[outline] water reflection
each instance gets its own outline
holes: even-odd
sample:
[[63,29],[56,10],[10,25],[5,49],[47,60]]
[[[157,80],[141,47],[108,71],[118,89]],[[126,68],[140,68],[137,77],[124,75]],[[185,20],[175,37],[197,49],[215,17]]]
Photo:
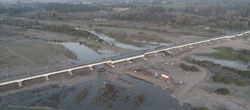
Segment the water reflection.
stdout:
[[78,62],[87,62],[94,61],[109,57],[118,55],[119,54],[114,54],[112,51],[108,50],[98,50],[97,52],[89,48],[84,45],[79,44],[81,43],[65,42],[60,42],[55,44],[59,44],[65,47],[65,49],[68,49],[69,50],[77,56],[78,60]]

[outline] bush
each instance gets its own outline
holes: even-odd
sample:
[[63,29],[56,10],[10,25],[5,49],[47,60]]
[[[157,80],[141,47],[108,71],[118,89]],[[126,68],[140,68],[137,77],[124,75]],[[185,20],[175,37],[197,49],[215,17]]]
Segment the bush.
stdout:
[[205,67],[212,67],[217,65],[219,64],[214,64],[213,62],[209,61],[208,61],[204,60],[206,61],[201,61],[197,64],[200,66]]
[[230,77],[225,77],[225,75],[222,79],[224,84],[228,84],[232,83],[232,78]]
[[247,82],[244,80],[239,80],[235,83],[239,86],[247,86]]
[[218,82],[221,83],[222,81],[222,76],[220,75],[214,75],[212,78],[214,82]]
[[218,90],[217,88],[217,92],[216,90],[217,94],[223,95],[227,95],[230,94],[230,90],[226,88],[219,88]]
[[192,110],[210,110],[206,107],[200,107],[199,108],[195,108]]
[[222,68],[228,71],[231,71],[237,73],[242,77],[246,78],[250,78],[250,71],[244,71],[233,68],[229,67],[224,67]]
[[195,66],[190,66],[183,63],[181,63],[180,66],[183,70],[188,71],[197,72],[201,71]]
[[230,77],[219,75],[214,75],[212,78],[214,82],[222,83],[227,84],[233,83],[232,82],[232,78]]

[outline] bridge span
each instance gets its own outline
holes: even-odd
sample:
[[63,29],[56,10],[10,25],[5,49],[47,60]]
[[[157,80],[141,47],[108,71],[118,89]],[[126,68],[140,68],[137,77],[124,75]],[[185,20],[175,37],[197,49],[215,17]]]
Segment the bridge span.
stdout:
[[22,82],[25,81],[29,80],[43,77],[47,79],[45,80],[49,80],[49,76],[53,75],[67,72],[71,75],[73,75],[72,71],[74,70],[86,68],[91,68],[89,69],[93,70],[93,66],[99,65],[102,64],[107,64],[112,67],[115,67],[115,65],[113,64],[126,61],[130,62],[130,60],[138,59],[139,58],[144,58],[142,59],[147,60],[146,55],[154,54],[159,52],[168,51],[176,49],[180,49],[185,47],[192,46],[199,44],[207,43],[209,42],[221,40],[225,39],[229,39],[239,37],[250,33],[250,31],[246,31],[239,34],[229,35],[224,36],[210,39],[196,42],[176,46],[162,49],[150,51],[145,53],[133,56],[120,59],[116,60],[107,60],[95,63],[89,64],[82,66],[75,67],[61,70],[53,72],[46,73],[38,75],[13,80],[0,83],[0,86],[8,85],[9,84],[18,83],[19,88],[20,87],[22,86]]

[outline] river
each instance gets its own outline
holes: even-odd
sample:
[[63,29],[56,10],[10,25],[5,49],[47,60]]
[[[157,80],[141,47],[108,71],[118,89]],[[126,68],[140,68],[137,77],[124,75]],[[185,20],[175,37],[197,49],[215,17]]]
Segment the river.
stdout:
[[[1,98],[0,104],[2,105],[1,109],[16,110],[27,110],[33,106],[38,107],[41,109],[45,107],[51,107],[60,109],[65,110],[113,110],[139,110],[137,109],[146,110],[191,110],[189,105],[185,104],[184,105],[180,105],[177,100],[172,98],[168,90],[164,90],[160,88],[141,80],[137,79],[131,77],[126,75],[122,75],[121,78],[130,82],[136,85],[136,87],[129,87],[104,79],[104,74],[109,74],[105,72],[101,72],[97,79],[82,83],[72,86],[66,86],[60,87],[56,85],[53,85],[37,89],[31,90],[9,95]],[[117,90],[117,94],[115,98],[111,102],[112,106],[107,105],[105,102],[105,97],[99,99],[100,103],[95,105],[94,103],[96,98],[101,97],[104,90],[105,85],[109,84]],[[83,88],[87,88],[88,91],[86,96],[79,102],[76,100],[77,96]],[[146,100],[140,105],[136,105],[136,101],[141,93]],[[127,97],[125,101],[124,97]]]

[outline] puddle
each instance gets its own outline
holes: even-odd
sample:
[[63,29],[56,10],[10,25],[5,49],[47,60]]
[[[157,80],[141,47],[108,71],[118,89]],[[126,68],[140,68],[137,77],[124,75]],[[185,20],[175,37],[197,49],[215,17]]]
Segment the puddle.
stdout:
[[198,56],[192,55],[194,56],[190,56],[189,58],[201,61],[208,60],[206,61],[210,61],[217,64],[221,64],[219,65],[230,67],[241,70],[248,70],[249,66],[250,66],[250,62],[246,63],[237,61],[235,61],[221,60],[208,57],[202,56]]

